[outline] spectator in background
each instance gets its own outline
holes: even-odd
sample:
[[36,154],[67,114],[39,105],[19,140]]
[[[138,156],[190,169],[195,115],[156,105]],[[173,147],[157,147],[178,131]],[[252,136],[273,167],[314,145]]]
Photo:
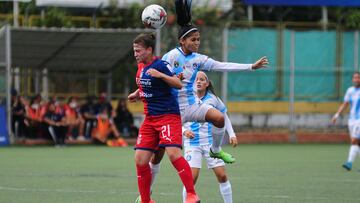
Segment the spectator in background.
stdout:
[[11,112],[12,110],[11,119],[11,129],[16,138],[21,139],[25,138],[26,134],[25,117],[25,106],[23,102],[22,101],[22,97],[17,95],[17,91],[14,89],[12,89],[11,92]]
[[49,101],[46,105],[45,113],[46,113],[48,105],[51,103],[53,103],[55,106],[55,112],[60,114],[64,114],[64,109],[57,97],[58,96],[52,96],[49,100]]
[[47,110],[43,120],[44,120],[45,126],[46,124],[47,133],[49,133],[54,142],[56,146],[64,146],[65,144],[65,138],[67,130],[66,121],[63,113],[56,112],[56,106],[54,102],[49,102]]
[[64,105],[64,107],[65,119],[68,126],[68,129],[66,137],[68,139],[73,139],[73,132],[76,128],[78,136],[77,139],[80,140],[85,140],[84,133],[84,126],[85,122],[83,118],[81,116],[78,103],[76,97],[70,97],[68,100],[67,104]]
[[[109,115],[107,108],[104,108],[99,111],[101,111],[97,116],[97,123],[96,127],[92,130],[92,138],[95,143],[99,143],[106,144],[109,146],[127,146],[127,144],[120,136],[120,134],[113,122],[113,121]],[[115,138],[116,139],[111,139],[111,138]]]
[[94,126],[95,126],[97,117],[96,116],[96,111],[95,102],[94,104],[95,97],[93,96],[89,96],[86,98],[86,102],[85,104],[81,106],[80,111],[81,114],[83,119],[84,119],[85,132],[85,137],[86,139],[90,139],[91,137],[91,133]]
[[124,99],[119,99],[118,104],[116,110],[116,115],[114,119],[115,124],[117,128],[122,134],[125,137],[136,137],[138,133],[138,129],[135,125],[134,127],[134,121],[132,113],[128,110],[126,100]]
[[95,106],[96,110],[96,112],[97,114],[101,112],[104,109],[106,109],[110,117],[113,117],[113,108],[111,104],[107,99],[107,94],[104,92],[102,92],[99,97],[98,102]]
[[46,108],[41,105],[41,101],[42,101],[41,95],[37,94],[31,100],[29,105],[25,105],[26,115],[27,120],[29,137],[32,138],[39,138],[39,135],[41,135],[41,126],[44,113]]

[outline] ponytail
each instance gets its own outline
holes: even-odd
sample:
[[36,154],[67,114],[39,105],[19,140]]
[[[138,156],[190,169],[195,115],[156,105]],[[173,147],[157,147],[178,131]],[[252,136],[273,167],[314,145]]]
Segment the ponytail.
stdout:
[[192,0],[175,0],[175,5],[177,17],[177,22],[180,27],[178,34],[178,38],[179,40],[186,37],[189,33],[198,31],[198,28],[191,23],[191,6]]

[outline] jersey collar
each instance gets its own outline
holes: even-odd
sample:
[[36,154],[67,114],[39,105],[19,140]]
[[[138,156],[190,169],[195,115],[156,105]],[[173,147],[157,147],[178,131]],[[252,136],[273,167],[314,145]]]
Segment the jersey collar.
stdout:
[[185,54],[180,46],[176,47],[176,48],[180,53],[186,57],[187,56],[189,56],[193,54],[193,52],[189,53],[190,54]]

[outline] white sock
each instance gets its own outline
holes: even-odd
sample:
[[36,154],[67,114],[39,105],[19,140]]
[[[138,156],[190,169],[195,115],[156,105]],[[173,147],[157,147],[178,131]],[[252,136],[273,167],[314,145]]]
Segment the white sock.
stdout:
[[151,162],[149,163],[150,165],[152,177],[151,184],[151,190],[153,185],[154,184],[156,175],[159,173],[160,169],[160,163],[158,164],[152,164]]
[[224,183],[219,183],[220,192],[223,198],[224,202],[225,203],[230,203],[234,202],[232,200],[232,190],[231,185],[229,180]]
[[186,203],[186,199],[187,195],[186,189],[187,188],[183,187],[183,193],[182,191],[183,199],[183,203]]
[[220,152],[221,148],[221,146],[225,133],[225,128],[218,128],[214,126],[212,126],[212,134],[213,140],[211,148],[212,152],[216,153]]
[[356,156],[359,152],[359,146],[357,145],[351,145],[350,150],[349,148],[348,162],[349,162],[353,163],[356,157]]

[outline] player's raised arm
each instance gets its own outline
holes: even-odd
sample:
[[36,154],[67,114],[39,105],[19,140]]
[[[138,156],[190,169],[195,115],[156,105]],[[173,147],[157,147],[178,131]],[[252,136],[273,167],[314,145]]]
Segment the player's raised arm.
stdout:
[[180,79],[176,76],[169,76],[161,72],[154,69],[149,69],[147,72],[147,74],[151,75],[153,77],[161,79],[165,82],[171,87],[179,89],[183,88],[182,87],[182,83]]
[[252,64],[245,64],[229,62],[220,62],[210,58],[208,58],[204,64],[203,69],[203,70],[216,71],[237,71],[250,70],[254,70],[267,67],[267,66],[269,63],[269,62],[266,56],[263,56],[254,63]]

